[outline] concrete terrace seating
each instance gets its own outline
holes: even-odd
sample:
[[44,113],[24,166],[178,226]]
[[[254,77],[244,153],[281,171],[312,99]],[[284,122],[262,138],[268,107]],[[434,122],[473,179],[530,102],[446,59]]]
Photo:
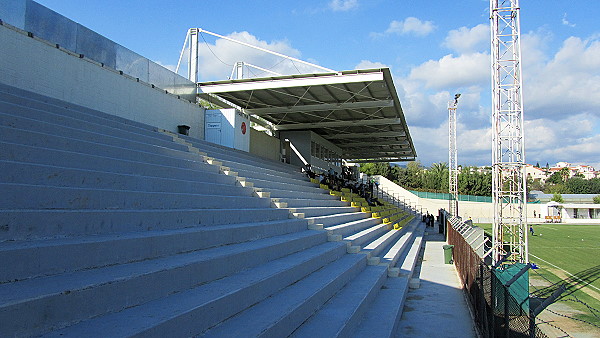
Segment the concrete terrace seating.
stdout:
[[181,135],[176,135],[145,125],[0,84],[0,231],[0,336],[126,336],[133,335],[172,336],[253,336],[333,336],[338,335],[393,336],[420,246],[424,225],[417,219],[389,205],[373,210],[346,192],[330,193],[300,174],[298,168]]

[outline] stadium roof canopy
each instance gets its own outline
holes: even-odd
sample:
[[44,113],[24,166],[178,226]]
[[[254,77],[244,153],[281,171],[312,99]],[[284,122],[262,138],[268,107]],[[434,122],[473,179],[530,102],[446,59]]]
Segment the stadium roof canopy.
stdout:
[[365,162],[382,161],[389,162],[415,160],[416,153],[394,85],[388,68],[346,71],[335,73],[327,73],[292,75],[199,83],[199,96],[212,102],[216,96],[241,108],[248,114],[259,117],[270,122],[277,131],[300,130],[311,130],[342,149],[342,158],[352,162]]

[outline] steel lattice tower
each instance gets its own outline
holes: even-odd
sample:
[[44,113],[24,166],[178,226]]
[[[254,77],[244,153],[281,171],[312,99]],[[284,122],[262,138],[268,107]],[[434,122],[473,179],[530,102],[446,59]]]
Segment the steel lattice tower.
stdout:
[[492,259],[494,264],[510,253],[506,262],[528,262],[526,203],[525,159],[522,98],[522,93],[519,0],[490,0],[492,71],[492,99],[493,103],[492,114],[492,154],[494,217],[492,243]]
[[449,213],[454,216],[458,216],[458,189],[457,185],[458,176],[457,153],[456,131],[457,119],[457,110],[458,98],[461,94],[456,94],[455,99],[448,102],[449,128],[449,209]]

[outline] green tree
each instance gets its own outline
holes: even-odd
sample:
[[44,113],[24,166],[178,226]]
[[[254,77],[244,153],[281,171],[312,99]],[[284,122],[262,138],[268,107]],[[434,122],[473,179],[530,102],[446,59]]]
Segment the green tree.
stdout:
[[600,204],[600,195],[596,195],[598,196],[594,196],[593,201],[594,204]]
[[570,175],[569,168],[565,167],[564,167],[559,170],[560,175],[562,176],[563,182],[566,182],[569,178],[569,173]]
[[560,184],[564,183],[562,176],[559,172],[555,172],[551,174],[546,181],[546,183],[555,184]]
[[492,184],[492,176],[490,172],[485,172],[481,173],[477,171],[477,168],[473,167],[464,167],[461,171],[458,178],[458,188],[460,194],[480,196],[491,196]]
[[527,180],[527,186],[528,191],[543,191],[544,187],[543,183],[542,183],[540,178],[533,179],[529,178]]
[[536,168],[540,168],[540,165],[538,161],[535,166]]
[[360,171],[370,176],[376,175],[380,175],[392,180],[392,171],[389,162],[376,162],[372,163],[361,164]]
[[552,198],[551,201],[554,201],[558,203],[564,203],[564,200],[561,194],[557,193],[555,193]]
[[428,170],[423,172],[423,188],[439,192],[448,192],[449,169],[447,162],[441,162],[439,163],[434,163]]
[[[444,162],[435,163],[426,169],[417,161],[408,163],[406,168],[398,167],[391,167],[393,181],[401,186],[410,189],[425,191],[444,193],[448,192],[449,171],[448,164]],[[492,176],[490,167],[481,174],[476,167],[465,167],[459,172],[458,179],[458,189],[460,194],[465,194],[481,196],[491,196]]]
[[422,184],[423,168],[421,165],[420,161],[412,161],[407,164],[407,173],[408,179],[407,186],[411,188],[421,188]]
[[588,181],[580,177],[572,177],[566,181],[565,185],[569,193],[578,194],[585,194],[594,193],[590,190],[591,186]]
[[566,184],[559,183],[561,184],[557,184],[547,185],[545,190],[544,191],[545,193],[554,194],[561,194],[570,193],[565,185]]
[[595,194],[600,194],[600,178],[593,178],[587,181],[590,187],[590,193]]

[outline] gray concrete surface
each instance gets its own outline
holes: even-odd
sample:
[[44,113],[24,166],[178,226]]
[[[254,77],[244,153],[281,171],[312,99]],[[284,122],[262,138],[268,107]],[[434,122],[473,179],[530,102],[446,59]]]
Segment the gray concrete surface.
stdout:
[[477,337],[475,325],[469,312],[468,306],[463,295],[463,291],[460,280],[454,265],[444,263],[444,256],[443,245],[447,244],[444,240],[443,235],[437,233],[437,225],[435,234],[432,228],[427,229],[428,233],[424,237],[425,243],[420,270],[415,271],[413,278],[420,278],[420,288],[409,290],[397,333],[397,337]]

